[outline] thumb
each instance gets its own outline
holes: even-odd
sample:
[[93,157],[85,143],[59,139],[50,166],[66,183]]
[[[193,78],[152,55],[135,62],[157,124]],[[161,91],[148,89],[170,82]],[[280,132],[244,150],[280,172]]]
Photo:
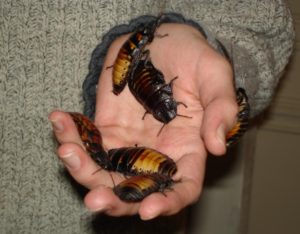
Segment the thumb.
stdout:
[[202,126],[201,129],[201,134],[207,149],[211,153],[215,155],[222,155],[226,153],[226,136],[228,131],[234,126],[236,122],[236,118],[238,110],[238,106],[235,99],[229,96],[227,97],[221,97],[214,99],[205,107]]

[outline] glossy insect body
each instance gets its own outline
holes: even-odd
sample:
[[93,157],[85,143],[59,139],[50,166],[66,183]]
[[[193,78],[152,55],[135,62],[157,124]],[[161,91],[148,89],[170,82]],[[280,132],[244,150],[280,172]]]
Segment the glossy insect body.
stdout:
[[87,151],[91,156],[93,160],[103,168],[109,171],[114,171],[122,173],[125,175],[133,175],[133,177],[127,179],[113,188],[114,193],[122,200],[129,202],[136,202],[141,200],[153,192],[162,192],[166,189],[171,187],[174,182],[171,177],[176,173],[177,167],[174,161],[167,156],[153,149],[142,147],[126,147],[109,150],[107,154],[102,145],[102,138],[100,132],[92,122],[85,116],[79,113],[69,112],[76,126],[82,141]]
[[108,156],[102,145],[102,139],[101,134],[100,132],[92,122],[85,116],[79,113],[73,112],[68,112],[72,118],[77,128],[79,134],[86,150],[89,153],[93,160],[103,168],[109,170],[113,169],[112,168]]
[[176,77],[168,84],[165,83],[164,77],[162,73],[154,67],[152,63],[148,60],[140,60],[136,67],[132,76],[128,83],[130,90],[137,100],[143,105],[146,110],[146,113],[151,113],[155,119],[161,122],[166,124],[177,116],[177,107],[178,103],[176,101],[173,97],[172,87],[172,83],[176,78]]
[[175,174],[177,170],[177,167],[174,161],[166,155],[159,152],[153,149],[144,147],[125,147],[109,150],[107,154],[103,147],[101,134],[94,124],[85,116],[79,113],[69,112],[69,113],[77,127],[79,134],[86,149],[96,163],[98,163],[101,167],[110,171],[116,171],[127,175],[131,175],[155,173],[171,176]]
[[237,123],[228,133],[226,137],[226,143],[227,147],[229,147],[236,143],[246,131],[248,126],[249,119],[250,113],[250,107],[248,102],[248,98],[246,94],[244,89],[240,88],[238,88],[236,92],[237,92],[237,102],[239,106],[239,110],[237,118]]
[[108,154],[111,164],[115,171],[122,173],[126,175],[149,174],[155,174],[155,173],[172,177],[176,173],[177,169],[176,163],[169,157],[153,149],[142,147],[125,147],[121,148],[108,150]]
[[115,95],[119,95],[125,87],[128,79],[131,75],[133,65],[140,59],[142,53],[145,46],[153,40],[156,28],[160,25],[161,21],[161,17],[159,17],[157,21],[151,23],[133,33],[128,40],[124,43],[119,52],[116,60],[113,66],[113,92]]
[[175,182],[168,176],[157,174],[150,174],[148,175],[142,175],[134,176],[122,182],[113,188],[114,193],[122,200],[128,202],[137,202],[142,200],[147,196],[152,193],[157,192],[164,192],[164,190],[170,188],[170,186]]

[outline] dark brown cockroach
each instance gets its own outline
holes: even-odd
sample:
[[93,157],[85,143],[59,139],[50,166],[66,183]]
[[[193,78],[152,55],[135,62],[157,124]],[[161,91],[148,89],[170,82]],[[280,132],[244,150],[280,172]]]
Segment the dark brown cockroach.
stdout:
[[122,148],[112,149],[108,151],[109,160],[110,160],[112,167],[116,171],[122,173],[126,175],[151,174],[157,173],[158,174],[165,175],[171,177],[176,173],[177,169],[176,163],[171,158],[164,154],[160,152],[150,148],[140,147],[124,147]]
[[250,106],[248,102],[248,98],[244,89],[240,88],[238,88],[236,92],[237,98],[237,102],[239,107],[239,111],[237,117],[237,124],[227,133],[226,138],[226,146],[229,147],[236,143],[246,131],[248,126],[250,113]]
[[161,192],[164,194],[165,190],[170,188],[174,182],[169,176],[157,174],[144,174],[146,175],[142,175],[134,176],[130,178],[125,180],[113,188],[114,193],[122,200],[128,202],[137,202],[143,200],[144,198],[152,193],[157,192]]
[[92,122],[85,116],[79,113],[72,112],[68,112],[75,123],[82,141],[87,151],[91,156],[93,160],[103,168],[109,171],[114,171],[119,172],[125,175],[131,175],[144,174],[157,173],[165,175],[172,176],[176,173],[177,169],[176,163],[168,156],[150,148],[142,147],[123,147],[109,150],[108,153],[103,149],[102,142],[102,138],[100,132]]
[[113,92],[115,95],[119,95],[125,87],[128,79],[131,75],[132,70],[132,66],[139,60],[140,56],[144,49],[146,45],[152,42],[155,36],[162,37],[167,36],[167,34],[163,35],[156,35],[155,32],[156,28],[161,24],[161,20],[163,16],[159,16],[157,20],[139,28],[137,31],[132,34],[128,40],[124,43],[119,52],[115,61],[114,65],[107,67],[108,68],[113,68],[112,81],[113,79]]
[[108,155],[104,149],[102,145],[102,137],[100,132],[92,122],[85,116],[79,113],[75,112],[68,112],[72,118],[75,124],[82,141],[86,150],[90,155],[95,162],[103,168],[108,170],[112,170],[111,162],[110,161]]
[[[113,190],[118,197],[122,200],[130,202],[136,202],[141,200],[148,195],[154,192],[162,192],[173,184],[172,176],[176,173],[177,167],[174,161],[167,156],[153,149],[142,147],[126,147],[109,150],[107,154],[102,145],[102,139],[100,131],[96,127],[87,117],[79,113],[73,112],[68,112],[72,118],[75,124],[86,150],[94,161],[104,169],[108,171],[114,171],[119,172],[125,175],[133,175],[133,177],[127,179],[118,185],[114,186]],[[112,176],[111,176],[113,183],[114,183]]]
[[172,84],[177,77],[172,79],[169,84],[166,83],[162,72],[155,68],[148,57],[148,53],[145,60],[140,60],[135,66],[132,76],[128,81],[128,85],[131,92],[139,102],[143,105],[146,110],[145,114],[150,113],[154,116],[153,117],[164,124],[163,126],[168,123],[172,120],[177,116],[191,118],[191,117],[178,114],[177,111],[177,106],[181,104],[187,107],[184,103],[176,101],[173,96],[172,88]]

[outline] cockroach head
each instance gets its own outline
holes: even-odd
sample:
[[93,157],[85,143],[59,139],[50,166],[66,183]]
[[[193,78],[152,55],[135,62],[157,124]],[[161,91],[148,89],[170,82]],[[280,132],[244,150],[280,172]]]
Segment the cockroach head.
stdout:
[[171,99],[166,99],[168,100],[161,101],[156,110],[153,114],[154,117],[161,122],[165,123],[165,124],[169,122],[176,117],[177,113],[177,104],[175,100]]

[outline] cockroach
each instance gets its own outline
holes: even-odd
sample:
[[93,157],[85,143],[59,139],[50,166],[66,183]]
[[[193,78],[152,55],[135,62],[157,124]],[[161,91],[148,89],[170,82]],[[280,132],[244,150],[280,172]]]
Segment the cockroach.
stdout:
[[113,188],[114,193],[123,201],[132,202],[140,201],[153,192],[162,192],[166,189],[171,187],[174,182],[171,177],[176,173],[177,167],[174,161],[166,155],[163,154],[153,149],[142,147],[126,147],[108,150],[108,153],[103,149],[101,133],[92,122],[92,121],[82,114],[74,112],[68,112],[72,118],[75,124],[80,136],[86,150],[91,156],[94,161],[104,169],[108,171],[114,171],[122,173],[126,176],[131,174],[132,177],[122,182]]
[[176,163],[168,156],[154,149],[143,147],[123,147],[114,149],[110,149],[107,154],[102,145],[102,139],[100,131],[96,127],[87,117],[79,113],[69,112],[70,115],[75,123],[82,141],[87,151],[91,156],[93,160],[103,168],[109,171],[115,171],[127,175],[131,175],[155,173],[172,176],[176,173],[177,169]]
[[171,187],[174,182],[169,176],[158,174],[146,174],[142,175],[134,176],[130,178],[125,180],[113,188],[114,193],[122,200],[128,202],[137,202],[143,200],[144,198],[152,193],[157,192],[161,192],[164,194],[165,190]]
[[226,138],[226,146],[229,147],[236,143],[246,131],[249,123],[250,110],[250,106],[248,102],[248,98],[244,89],[242,88],[238,88],[236,92],[238,107],[239,105],[239,111],[237,117],[237,124],[227,133]]
[[108,170],[112,170],[111,162],[110,161],[107,153],[104,149],[102,145],[102,137],[100,132],[92,122],[85,116],[79,113],[75,112],[68,112],[72,118],[75,124],[82,141],[84,146],[86,150],[90,155],[94,161],[104,169]]
[[188,116],[177,114],[177,106],[181,104],[187,107],[184,103],[176,101],[173,96],[172,85],[173,83],[178,77],[173,78],[168,85],[165,81],[163,73],[160,70],[156,69],[148,57],[148,54],[146,54],[146,59],[140,60],[136,65],[134,69],[132,76],[128,81],[128,85],[131,92],[135,97],[144,107],[146,111],[144,118],[147,113],[151,113],[153,117],[164,124],[163,126],[168,123],[172,120],[177,116],[192,118]]
[[177,171],[177,167],[175,162],[171,158],[164,154],[160,152],[150,148],[142,147],[121,147],[123,148],[112,149],[108,151],[108,156],[111,163],[112,167],[116,171],[122,173],[126,175],[151,174],[155,174],[155,173],[172,177]]
[[109,68],[113,68],[112,78],[113,82],[113,92],[115,95],[119,95],[125,87],[128,79],[131,75],[132,70],[132,66],[139,60],[140,56],[144,49],[146,45],[152,42],[155,36],[160,37],[168,36],[167,34],[163,35],[159,35],[155,34],[156,28],[160,25],[162,21],[163,15],[155,21],[150,23],[145,26],[141,26],[137,31],[133,33],[120,49],[116,59],[114,65],[106,67]]

